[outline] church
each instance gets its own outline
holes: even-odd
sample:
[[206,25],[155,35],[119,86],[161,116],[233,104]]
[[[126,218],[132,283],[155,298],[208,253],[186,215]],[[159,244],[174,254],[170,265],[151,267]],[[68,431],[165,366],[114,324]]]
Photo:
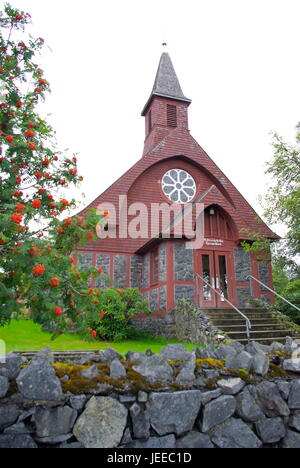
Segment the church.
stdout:
[[[246,307],[250,299],[255,298],[273,302],[273,294],[256,281],[250,282],[250,275],[272,288],[272,273],[270,264],[259,262],[252,254],[248,254],[241,246],[242,240],[250,240],[250,233],[261,232],[271,240],[279,239],[262,221],[253,209],[221,170],[195,140],[189,131],[188,112],[191,101],[183,93],[169,54],[162,52],[152,91],[140,114],[145,120],[145,136],[142,157],[121,177],[82,211],[81,216],[91,207],[100,207],[110,212],[108,223],[103,230],[103,237],[89,243],[77,253],[79,266],[92,265],[102,268],[104,273],[112,279],[115,287],[122,288],[132,287],[139,288],[152,311],[152,317],[163,317],[173,310],[177,301],[182,298],[189,299],[201,308],[224,309],[233,305],[239,308]],[[175,207],[181,208],[201,204],[204,224],[202,244],[191,248],[187,245],[194,240],[184,235],[178,236],[174,220],[178,214],[171,217],[169,235],[165,236],[163,222],[159,215],[155,218],[156,226],[155,230],[148,222],[154,206]],[[102,281],[101,276],[94,286],[99,287]],[[136,227],[130,235],[130,223]],[[127,232],[123,228],[125,215]],[[193,224],[197,215],[192,214]]]

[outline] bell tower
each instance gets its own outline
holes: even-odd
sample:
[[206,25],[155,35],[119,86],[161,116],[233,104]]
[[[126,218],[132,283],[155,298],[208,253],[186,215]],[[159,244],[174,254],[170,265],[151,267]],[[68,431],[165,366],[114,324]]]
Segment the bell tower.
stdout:
[[184,96],[178,79],[170,57],[167,52],[163,52],[161,56],[152,91],[144,107],[141,115],[145,117],[145,140],[143,156],[147,155],[166,135],[178,127],[183,128],[188,130],[188,110],[191,100]]

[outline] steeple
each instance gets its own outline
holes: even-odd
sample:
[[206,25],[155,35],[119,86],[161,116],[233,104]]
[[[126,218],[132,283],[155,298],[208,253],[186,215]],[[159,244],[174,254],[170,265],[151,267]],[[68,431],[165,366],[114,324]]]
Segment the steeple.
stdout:
[[149,98],[144,107],[141,115],[145,117],[145,130],[146,136],[144,150],[144,156],[154,147],[171,131],[176,127],[188,129],[188,120],[187,109],[191,102],[183,93],[169,54],[167,52],[163,52],[160,59],[153,87]]
[[181,101],[191,103],[191,100],[184,96],[182,90],[169,54],[167,52],[163,52],[161,56],[153,87],[152,91],[148,100],[141,114],[145,116],[145,112],[153,96],[158,96]]

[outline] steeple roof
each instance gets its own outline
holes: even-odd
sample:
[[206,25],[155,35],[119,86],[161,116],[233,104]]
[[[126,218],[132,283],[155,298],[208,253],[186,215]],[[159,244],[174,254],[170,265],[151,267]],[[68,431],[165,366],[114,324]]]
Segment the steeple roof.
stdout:
[[144,115],[147,108],[154,95],[155,96],[165,97],[167,98],[182,101],[189,103],[192,101],[184,96],[178,79],[170,57],[167,52],[163,52],[161,56],[152,91],[150,96],[141,114]]

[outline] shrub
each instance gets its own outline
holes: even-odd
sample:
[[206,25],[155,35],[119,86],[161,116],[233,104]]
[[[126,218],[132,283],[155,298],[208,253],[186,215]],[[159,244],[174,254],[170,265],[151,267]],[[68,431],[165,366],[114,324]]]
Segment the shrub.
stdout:
[[148,314],[152,312],[148,308],[146,301],[142,300],[140,292],[136,288],[120,289],[111,288],[99,291],[100,295],[96,294],[94,302],[97,304],[97,310],[93,309],[86,312],[78,314],[75,320],[75,326],[76,332],[81,334],[88,339],[97,339],[113,341],[119,341],[130,337],[135,331],[131,323],[131,319],[136,315],[140,313]]

